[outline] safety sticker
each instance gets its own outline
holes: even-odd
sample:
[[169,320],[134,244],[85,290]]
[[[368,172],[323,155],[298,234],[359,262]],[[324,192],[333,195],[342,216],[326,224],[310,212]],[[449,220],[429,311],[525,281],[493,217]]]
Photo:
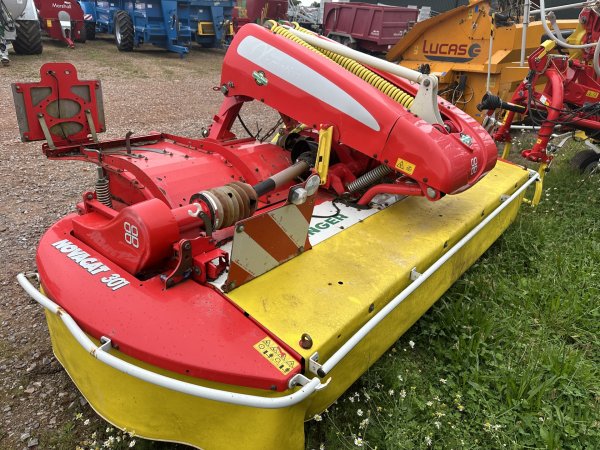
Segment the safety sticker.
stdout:
[[396,162],[395,166],[397,169],[402,171],[410,175],[412,175],[415,169],[416,169],[416,165],[413,164],[407,161],[400,158]]
[[599,94],[598,92],[590,90],[589,89],[586,93],[586,96],[592,98],[598,98]]
[[295,366],[296,362],[291,356],[287,355],[281,347],[277,343],[267,336],[253,346],[256,350],[283,374],[287,374],[292,371]]

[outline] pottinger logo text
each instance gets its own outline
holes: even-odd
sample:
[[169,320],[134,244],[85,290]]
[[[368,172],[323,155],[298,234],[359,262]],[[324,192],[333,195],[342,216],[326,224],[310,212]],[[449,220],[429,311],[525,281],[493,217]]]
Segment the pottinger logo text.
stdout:
[[480,54],[481,50],[480,44],[476,43],[470,45],[464,44],[438,43],[429,42],[424,39],[422,50],[426,58],[433,61],[456,62],[469,62]]

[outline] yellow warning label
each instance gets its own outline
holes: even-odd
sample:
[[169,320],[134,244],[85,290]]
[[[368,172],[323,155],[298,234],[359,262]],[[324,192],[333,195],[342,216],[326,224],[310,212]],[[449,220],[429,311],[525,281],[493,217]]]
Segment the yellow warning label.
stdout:
[[413,54],[415,54],[415,55],[419,53],[419,46],[417,45],[413,47]]
[[589,89],[586,93],[586,96],[592,98],[598,98],[599,94],[598,92],[590,90]]
[[296,361],[291,356],[286,354],[282,348],[274,341],[270,337],[266,337],[253,346],[264,357],[283,374],[288,374],[295,367]]
[[407,161],[400,158],[396,162],[395,166],[398,170],[402,171],[410,175],[412,175],[415,169],[416,169],[416,165],[413,164]]
[[49,28],[53,27],[52,26],[52,21],[48,19],[47,20],[46,26]]

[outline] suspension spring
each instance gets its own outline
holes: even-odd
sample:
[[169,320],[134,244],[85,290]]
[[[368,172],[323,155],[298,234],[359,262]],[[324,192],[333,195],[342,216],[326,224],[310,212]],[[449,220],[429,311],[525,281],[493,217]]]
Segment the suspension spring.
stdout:
[[98,169],[98,178],[95,187],[97,200],[104,205],[112,209],[112,202],[110,190],[109,181],[104,175],[102,167]]
[[364,174],[346,186],[347,192],[356,192],[363,189],[368,187],[389,173],[394,172],[391,168],[385,165],[381,165]]

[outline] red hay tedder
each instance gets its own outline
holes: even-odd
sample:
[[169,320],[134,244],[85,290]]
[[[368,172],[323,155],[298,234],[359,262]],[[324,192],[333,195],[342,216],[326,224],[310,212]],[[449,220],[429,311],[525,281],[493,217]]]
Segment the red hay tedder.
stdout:
[[[573,165],[582,172],[597,170],[600,153],[597,143],[600,137],[600,48],[598,44],[600,37],[600,11],[594,8],[584,7],[580,14],[578,27],[565,39],[556,24],[556,19],[551,11],[546,17],[542,0],[541,5],[542,16],[550,21],[554,31],[550,30],[543,20],[548,38],[528,58],[529,73],[513,93],[510,102],[504,102],[494,95],[486,94],[478,106],[480,110],[487,109],[490,117],[497,108],[507,110],[503,120],[492,134],[495,141],[505,143],[503,157],[507,157],[511,147],[512,139],[510,133],[516,114],[520,114],[537,134],[536,142],[531,148],[522,150],[521,155],[528,160],[540,163],[540,176],[546,172],[556,153],[569,138],[576,137],[584,141],[589,148],[578,153],[572,160]],[[539,200],[540,190],[534,199],[535,204]]]

